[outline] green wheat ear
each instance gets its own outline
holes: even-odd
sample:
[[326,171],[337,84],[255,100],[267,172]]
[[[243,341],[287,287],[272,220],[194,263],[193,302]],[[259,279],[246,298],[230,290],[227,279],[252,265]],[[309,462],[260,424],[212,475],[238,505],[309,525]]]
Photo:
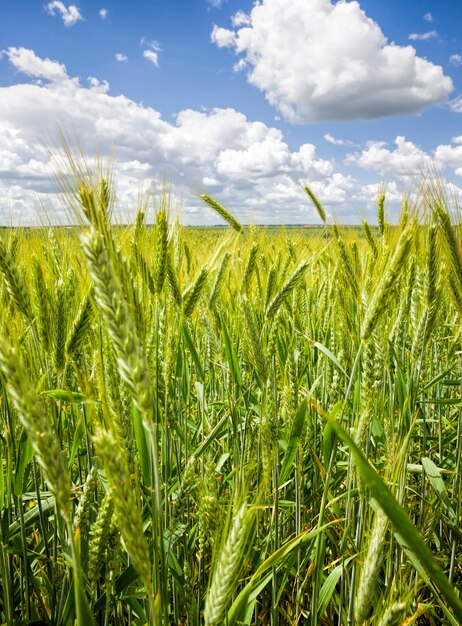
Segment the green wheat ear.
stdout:
[[385,203],[386,195],[383,189],[379,194],[377,202],[377,215],[379,231],[381,236],[383,237],[385,232]]
[[287,281],[283,284],[278,293],[274,297],[268,305],[266,313],[267,317],[270,318],[275,314],[301,280],[308,267],[308,262],[304,261],[294,271]]
[[116,354],[120,377],[128,384],[133,396],[133,400],[141,415],[149,421],[153,420],[154,395],[145,354],[141,347],[128,304],[124,298],[122,286],[104,244],[103,236],[93,230],[86,235],[82,237],[82,246],[88,263],[90,274],[93,279],[96,300],[104,320]]
[[207,595],[204,612],[204,626],[217,626],[224,623],[226,611],[239,582],[239,577],[243,564],[243,558],[252,524],[253,513],[244,502],[234,515],[228,535],[219,555],[213,574],[209,591]]
[[156,247],[155,270],[154,276],[156,292],[160,294],[162,290],[167,270],[167,259],[168,237],[168,222],[166,210],[162,209],[157,213],[156,222]]
[[201,199],[217,213],[221,217],[233,228],[238,232],[243,232],[243,227],[237,219],[226,209],[215,200],[206,194],[201,194]]
[[358,587],[355,600],[355,618],[357,624],[362,624],[367,617],[373,596],[374,589],[383,559],[383,548],[388,522],[388,518],[380,507],[375,516],[369,541],[367,552],[360,576]]
[[394,288],[404,266],[412,244],[416,236],[417,224],[413,221],[402,233],[390,262],[385,269],[379,281],[367,308],[361,328],[361,337],[363,342],[367,341],[376,325],[378,319],[382,313],[390,295],[392,289]]
[[19,418],[29,437],[38,462],[42,469],[45,478],[55,498],[58,509],[69,526],[71,518],[71,485],[69,477],[57,439],[41,401],[33,391],[33,386],[26,374],[26,369],[15,349],[3,341],[0,341],[0,369],[3,375],[10,396],[18,413]]
[[[407,622],[462,624],[462,609],[457,592],[461,490],[460,397],[462,286],[462,226],[438,188],[420,198],[428,214],[415,218],[416,207],[404,208],[397,227],[388,225],[384,206],[381,227],[340,228],[334,223],[319,230],[250,228],[246,237],[236,225],[222,229],[169,227],[166,199],[152,220],[143,204],[130,227],[110,223],[111,194],[100,173],[77,172],[72,181],[89,181],[73,196],[86,229],[80,246],[81,229],[0,232],[0,553],[0,624],[30,624],[40,619],[57,624],[126,624],[237,626],[241,624],[335,624],[394,626]],[[317,199],[308,187],[301,193],[308,203]]]
[[0,242],[0,272],[3,276],[4,281],[8,294],[21,312],[27,319],[31,319],[30,300],[29,292],[27,286],[24,275],[22,276],[9,252],[1,239]]
[[308,196],[312,202],[320,218],[325,225],[327,220],[326,218],[326,214],[324,209],[320,201],[316,195],[308,185],[304,183],[303,188],[305,192]]
[[118,526],[130,557],[144,585],[148,595],[152,594],[152,582],[149,550],[145,540],[140,509],[135,497],[128,469],[126,454],[111,433],[99,429],[95,437],[95,445],[102,459],[107,478],[115,513],[117,518]]

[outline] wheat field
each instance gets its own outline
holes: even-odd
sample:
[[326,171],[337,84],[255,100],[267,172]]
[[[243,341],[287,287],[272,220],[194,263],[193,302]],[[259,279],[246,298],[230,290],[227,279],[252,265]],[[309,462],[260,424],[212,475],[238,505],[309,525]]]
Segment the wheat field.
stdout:
[[377,199],[377,225],[346,229],[329,222],[315,194],[306,186],[307,204],[313,202],[325,226],[317,229],[268,229],[244,226],[212,197],[201,198],[228,226],[220,229],[189,229],[172,217],[169,194],[158,198],[154,225],[147,224],[146,206],[139,210],[132,226],[116,226],[111,222],[112,191],[107,179],[81,179],[69,198],[83,223],[76,228],[6,229],[0,234],[0,453],[0,620],[1,624],[104,625],[366,625],[462,624],[462,495],[461,474],[462,438],[462,233],[456,211],[438,184],[424,184],[415,206],[404,201],[398,225],[387,224],[384,193]]

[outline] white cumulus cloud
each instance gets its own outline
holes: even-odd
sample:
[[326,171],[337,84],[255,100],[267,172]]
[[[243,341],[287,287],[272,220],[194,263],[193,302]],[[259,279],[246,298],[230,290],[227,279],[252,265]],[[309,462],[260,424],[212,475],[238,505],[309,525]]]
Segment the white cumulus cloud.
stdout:
[[211,41],[216,44],[219,48],[232,46],[235,42],[236,37],[234,32],[228,29],[224,28],[214,25],[211,35]]
[[110,89],[110,85],[109,85],[108,81],[105,80],[101,81],[95,77],[89,75],[88,79],[87,79],[90,85],[90,89],[95,92],[100,93],[108,93]]
[[[187,223],[217,223],[217,218],[190,190],[208,191],[244,221],[263,223],[311,223],[319,221],[300,185],[301,181],[309,182],[324,204],[328,213],[344,223],[354,223],[370,209],[373,216],[376,185],[369,182],[373,177],[387,177],[388,188],[395,190],[389,200],[399,202],[400,193],[409,187],[402,173],[414,173],[422,163],[435,161],[443,168],[449,168],[462,176],[462,137],[455,137],[446,145],[438,146],[431,155],[403,137],[398,137],[394,146],[374,141],[347,156],[348,164],[360,174],[363,169],[369,170],[367,185],[353,174],[344,175],[335,159],[321,157],[311,141],[292,148],[281,131],[262,122],[251,120],[235,109],[182,110],[171,120],[165,121],[156,109],[136,103],[123,95],[112,96],[106,81],[91,76],[85,84],[67,74],[65,66],[56,61],[40,58],[31,50],[12,48],[5,52],[5,57],[24,77],[24,82],[0,88],[0,223],[37,224],[44,209],[52,222],[68,222],[69,213],[60,195],[56,193],[55,167],[46,148],[62,128],[86,155],[91,166],[96,148],[103,158],[116,154],[114,177],[117,184],[117,210],[131,220],[138,204],[140,190],[161,190],[164,178],[174,185],[175,193],[184,200],[183,215]],[[58,140],[53,151],[58,157],[61,153]]]
[[244,12],[245,11],[239,10],[231,17],[231,20],[233,27],[247,26],[251,24],[251,21],[249,15]]
[[102,20],[103,18],[103,20],[107,19],[108,15],[108,10],[104,7],[100,9],[99,14]]
[[53,16],[58,13],[67,27],[72,26],[79,21],[83,20],[83,16],[81,14],[79,9],[74,5],[65,6],[64,3],[59,0],[55,0],[48,3],[45,7],[48,13]]
[[335,3],[330,0],[262,0],[256,3],[245,20],[241,12],[236,13],[234,30],[214,26],[211,39],[220,47],[230,47],[247,62],[249,82],[263,91],[270,104],[278,108],[287,120],[296,123],[348,119],[373,118],[417,112],[433,104],[446,100],[453,87],[451,79],[444,75],[442,68],[418,56],[413,46],[400,46],[388,42],[379,25],[366,15],[357,1]]
[[450,143],[438,145],[434,150],[427,152],[414,143],[399,135],[395,140],[395,147],[390,149],[385,142],[369,142],[365,150],[347,155],[346,162],[351,165],[356,165],[364,169],[377,172],[383,177],[392,177],[403,180],[419,179],[423,173],[433,170],[434,164],[442,172],[448,169],[453,171],[456,176],[462,176],[462,136],[453,136]]
[[31,77],[44,79],[53,82],[61,82],[69,79],[65,65],[47,58],[43,59],[37,56],[32,50],[21,47],[11,47],[7,49],[6,54],[12,65],[19,71]]
[[452,137],[452,144],[444,144],[437,147],[435,151],[435,160],[441,169],[448,167],[452,168],[458,176],[462,176],[462,136]]
[[44,146],[59,128],[68,130],[71,141],[76,132],[80,148],[91,158],[97,145],[102,155],[111,155],[115,146],[117,158],[115,174],[119,207],[135,211],[140,187],[156,189],[165,177],[175,185],[176,192],[185,199],[184,216],[189,223],[216,222],[218,218],[191,193],[191,188],[203,189],[204,184],[241,219],[264,223],[311,222],[317,220],[298,182],[303,179],[322,188],[322,198],[329,212],[329,203],[337,205],[345,195],[347,184],[332,160],[320,158],[313,144],[305,143],[294,150],[290,148],[281,131],[258,121],[252,121],[234,109],[213,109],[209,111],[183,110],[171,121],[165,121],[156,109],[140,105],[124,96],[110,96],[108,82],[91,76],[84,86],[77,78],[69,77],[63,64],[47,59],[40,59],[32,50],[10,49],[7,53],[10,62],[27,76],[24,83],[0,88],[0,222],[8,222],[10,217],[22,224],[37,222],[36,206],[45,206],[52,221],[66,221],[68,216],[56,189],[48,151]]
[[119,62],[124,62],[128,61],[128,56],[122,53],[116,53],[115,56],[116,61]]
[[431,166],[432,161],[432,157],[415,144],[407,139],[403,136],[398,136],[395,140],[395,148],[390,149],[386,142],[374,141],[369,142],[365,150],[348,155],[346,160],[347,164],[356,165],[364,169],[378,172],[380,175],[385,177],[394,176],[400,178],[410,178],[417,176],[427,168]]

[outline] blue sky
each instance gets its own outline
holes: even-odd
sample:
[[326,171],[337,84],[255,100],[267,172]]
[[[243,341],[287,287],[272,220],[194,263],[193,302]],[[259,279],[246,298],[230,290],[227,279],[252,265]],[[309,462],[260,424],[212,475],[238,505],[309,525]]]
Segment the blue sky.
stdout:
[[372,220],[378,187],[386,185],[390,218],[395,216],[403,193],[412,189],[420,169],[436,165],[456,190],[462,185],[462,39],[458,31],[462,18],[462,2],[427,0],[361,0],[357,2],[325,0],[184,0],[75,2],[18,0],[3,4],[0,37],[0,222],[32,224],[46,216],[53,221],[67,221],[67,211],[55,183],[56,164],[49,154],[50,143],[59,157],[58,128],[65,129],[71,143],[78,143],[91,163],[97,152],[104,157],[114,152],[119,212],[131,216],[142,194],[159,191],[165,178],[172,183],[185,223],[216,223],[216,217],[196,199],[198,191],[213,195],[245,221],[264,223],[313,223],[318,221],[299,184],[305,180],[315,189],[332,217],[343,223],[356,223],[366,215]]

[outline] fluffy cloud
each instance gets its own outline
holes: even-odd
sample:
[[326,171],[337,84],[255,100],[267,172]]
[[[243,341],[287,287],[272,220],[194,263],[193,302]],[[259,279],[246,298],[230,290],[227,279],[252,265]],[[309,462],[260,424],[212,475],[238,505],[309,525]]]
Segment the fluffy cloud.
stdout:
[[424,175],[435,171],[435,167],[443,173],[451,169],[456,176],[462,176],[462,136],[453,137],[450,144],[441,144],[430,152],[425,152],[419,146],[399,135],[395,140],[395,148],[391,150],[385,142],[369,142],[364,150],[349,154],[345,160],[346,164],[356,166],[366,170],[378,172],[382,178],[392,182],[396,187],[396,181],[400,181],[409,187]]
[[313,144],[305,144],[301,146],[300,150],[291,154],[287,145],[283,140],[282,135],[274,129],[270,129],[260,141],[256,140],[248,146],[238,149],[225,149],[221,151],[215,162],[217,172],[232,180],[248,181],[253,179],[258,180],[265,178],[272,178],[283,172],[302,175],[303,174],[318,178],[320,173],[323,178],[331,173],[331,166],[329,161],[317,159],[315,154],[316,150]]
[[128,56],[122,53],[116,53],[115,56],[116,61],[119,62],[124,62],[128,61]]
[[264,92],[267,99],[290,121],[296,123],[330,120],[373,118],[416,112],[436,103],[446,100],[453,86],[451,79],[443,74],[442,68],[418,56],[412,46],[399,46],[388,42],[377,23],[368,18],[356,1],[335,3],[330,0],[260,0],[246,17],[240,12],[233,18],[234,30],[214,26],[211,39],[220,47],[231,47],[246,60],[249,82]]
[[346,163],[350,165],[355,165],[367,170],[378,172],[381,176],[389,180],[393,178],[411,183],[420,177],[422,173],[433,171],[435,166],[442,172],[450,168],[458,176],[462,176],[462,136],[452,138],[451,144],[444,144],[437,146],[432,152],[425,152],[419,146],[401,136],[395,139],[395,149],[388,149],[386,142],[370,142],[365,150],[347,156]]
[[225,47],[229,47],[235,43],[235,36],[234,32],[224,28],[214,25],[211,35],[211,41],[216,44],[220,48]]
[[[116,148],[115,178],[117,182],[119,206],[135,210],[140,189],[157,189],[164,177],[173,182],[177,194],[185,198],[184,216],[187,222],[217,222],[216,217],[196,199],[190,188],[202,190],[204,185],[242,219],[260,222],[313,222],[316,218],[299,184],[300,179],[315,185],[327,207],[345,200],[345,191],[351,183],[335,170],[335,162],[318,157],[314,144],[306,143],[292,151],[280,131],[261,122],[251,121],[234,109],[214,109],[210,111],[182,110],[171,123],[163,120],[159,112],[122,96],[110,96],[108,83],[89,76],[86,86],[76,78],[69,77],[63,64],[47,59],[40,59],[32,50],[8,49],[5,57],[19,70],[29,77],[26,83],[0,88],[0,221],[4,223],[12,219],[24,224],[37,222],[40,211],[46,210],[50,219],[66,221],[69,217],[62,200],[56,193],[55,166],[46,147],[60,128],[68,132],[70,143],[77,132],[79,148],[87,155],[95,154],[96,146],[100,153],[107,156]],[[65,159],[56,145],[52,150],[61,161]]]
[[54,82],[60,82],[69,80],[65,65],[49,59],[40,59],[31,49],[11,47],[5,52],[12,65],[19,71],[31,77],[45,79]]
[[74,25],[77,21],[84,20],[78,8],[74,5],[65,6],[64,3],[59,0],[55,0],[48,3],[45,8],[49,14],[53,16],[58,13],[64,22],[65,26],[70,27]]
[[[398,194],[413,188],[421,180],[422,176],[433,176],[435,171],[440,172],[449,197],[461,196],[462,190],[444,175],[450,169],[457,176],[462,176],[462,136],[452,137],[450,144],[441,144],[430,152],[426,152],[414,143],[403,137],[395,137],[395,149],[390,149],[386,143],[377,141],[369,142],[365,149],[348,155],[344,162],[349,165],[354,165],[363,169],[379,173],[381,177],[387,181],[387,188],[394,190],[392,198],[397,200]],[[370,196],[370,189],[369,185],[364,185],[360,193],[355,189],[351,199],[356,199],[365,203]]]
[[449,167],[453,169],[458,176],[462,176],[462,136],[458,136],[453,138],[452,139],[452,144],[438,146],[435,151],[435,159],[440,168],[444,168]]
[[105,8],[101,8],[99,12],[100,17],[104,20],[107,19],[108,15],[108,10]]
[[[281,131],[258,121],[252,121],[234,109],[184,110],[178,113],[173,121],[165,121],[159,112],[122,96],[111,96],[107,82],[90,76],[84,86],[77,78],[68,76],[64,65],[49,59],[41,59],[31,50],[10,47],[3,56],[29,78],[24,83],[0,88],[0,223],[36,224],[39,220],[69,221],[69,211],[61,196],[56,193],[56,164],[47,147],[60,129],[68,133],[70,145],[77,136],[78,150],[87,155],[90,167],[97,161],[92,157],[96,150],[105,158],[115,153],[114,177],[117,183],[118,212],[130,220],[138,205],[140,190],[161,190],[164,178],[173,183],[176,195],[184,199],[183,215],[186,223],[216,223],[219,219],[196,198],[192,190],[210,192],[242,220],[264,223],[320,222],[300,186],[301,181],[308,181],[330,213],[343,223],[354,222],[370,208],[373,215],[377,185],[363,183],[352,175],[343,174],[334,160],[320,157],[314,144],[305,143],[295,149],[290,148]],[[439,146],[433,155],[427,154],[409,140],[399,137],[394,148],[378,142],[368,144],[363,151],[352,152],[346,159],[350,168],[365,169],[389,178],[390,200],[398,201],[404,183],[402,172],[414,172],[422,162],[430,162],[433,157],[441,167],[452,169],[462,176],[462,137],[454,137],[450,144]],[[67,163],[58,140],[51,150],[60,163]]]
[[234,27],[247,26],[251,24],[250,18],[248,14],[241,10],[238,10],[231,18],[232,24]]
[[402,135],[395,138],[395,149],[388,149],[386,142],[369,142],[365,150],[348,155],[345,162],[350,165],[355,165],[367,170],[378,172],[383,177],[396,177],[402,179],[411,179],[414,177],[418,177],[421,172],[431,167],[432,161],[432,157],[412,142],[407,140]]
[[426,12],[428,13],[424,14],[423,19],[428,22],[432,22],[433,20],[433,16],[430,12]]
[[89,76],[88,79],[87,79],[90,85],[90,89],[98,93],[108,93],[110,89],[110,87],[109,83],[105,80],[101,81],[93,76]]

